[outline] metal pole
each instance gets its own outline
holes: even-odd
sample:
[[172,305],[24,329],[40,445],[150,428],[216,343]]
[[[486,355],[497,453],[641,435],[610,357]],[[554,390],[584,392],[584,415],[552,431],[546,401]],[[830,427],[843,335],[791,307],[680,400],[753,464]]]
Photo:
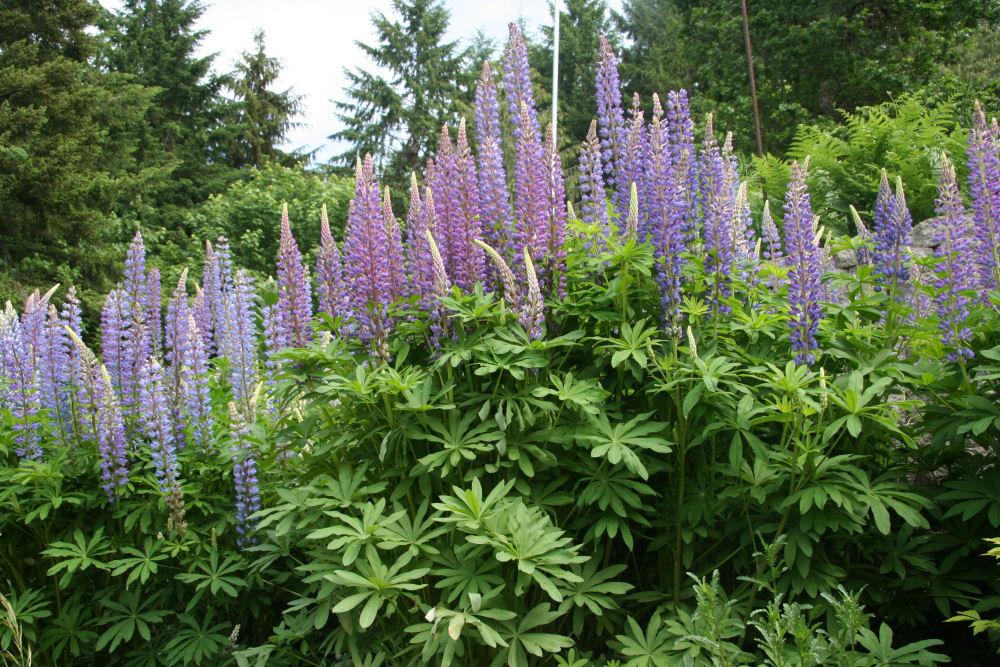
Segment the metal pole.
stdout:
[[557,137],[558,89],[559,65],[559,42],[560,28],[561,0],[554,0],[553,4],[554,8],[553,23],[554,28],[553,37],[552,104],[551,122],[553,131],[553,137],[556,144],[558,144]]

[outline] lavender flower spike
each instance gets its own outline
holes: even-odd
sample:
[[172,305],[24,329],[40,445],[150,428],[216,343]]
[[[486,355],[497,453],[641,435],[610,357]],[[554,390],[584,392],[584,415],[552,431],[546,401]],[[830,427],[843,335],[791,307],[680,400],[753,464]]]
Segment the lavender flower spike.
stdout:
[[985,115],[978,101],[975,105],[974,122],[968,139],[968,161],[975,240],[975,258],[978,269],[978,278],[983,300],[988,291],[996,289],[1000,283],[1000,148],[998,144],[1000,137],[987,125]]
[[308,277],[303,266],[301,254],[297,244],[291,232],[287,204],[283,204],[281,216],[280,238],[277,262],[277,280],[279,292],[278,304],[283,314],[283,322],[286,329],[286,334],[296,347],[305,347],[310,343],[312,337],[311,324],[312,312],[311,295]]
[[912,220],[905,202],[901,180],[897,180],[897,191],[893,194],[889,187],[887,174],[883,169],[878,198],[876,204],[874,224],[874,235],[875,247],[873,253],[873,260],[879,283],[890,292],[895,293],[910,278],[908,265],[910,237],[912,228]]
[[595,85],[596,93],[601,156],[604,174],[609,177],[608,185],[613,189],[622,185],[615,181],[617,170],[616,166],[621,162],[623,151],[622,146],[625,130],[625,125],[618,68],[618,59],[606,37],[602,35],[599,42],[599,58],[597,66]]
[[101,365],[101,388],[97,422],[97,438],[101,461],[101,473],[102,487],[108,497],[108,501],[112,503],[124,493],[129,481],[129,473],[127,457],[127,444],[122,413],[107,369]]
[[252,278],[242,269],[238,269],[236,275],[234,286],[226,297],[226,318],[222,346],[222,350],[229,362],[229,383],[232,389],[234,398],[240,403],[246,414],[252,418],[257,381],[257,333],[252,314],[251,305],[254,296]]
[[387,309],[392,302],[392,295],[388,288],[391,273],[388,263],[387,242],[380,202],[380,187],[375,177],[371,155],[366,155],[363,163],[359,160],[356,171],[355,196],[351,203],[345,233],[343,261],[346,302],[357,327],[357,332],[362,341],[368,343],[378,340],[384,340],[391,325]]
[[813,217],[805,180],[807,166],[800,166],[797,161],[792,164],[791,180],[786,193],[785,204],[784,235],[789,266],[790,338],[792,351],[796,352],[795,363],[814,364],[817,358],[818,343],[816,337],[822,313],[820,303],[823,292],[821,283],[822,257],[814,243]]
[[954,361],[960,358],[972,359],[973,353],[967,343],[972,337],[971,329],[967,325],[970,312],[971,295],[977,287],[974,269],[968,259],[973,253],[969,239],[964,237],[962,232],[967,216],[958,187],[954,168],[945,156],[943,160],[941,176],[936,203],[936,211],[939,217],[934,232],[933,242],[937,245],[933,254],[939,261],[934,267],[936,295],[934,299],[942,333],[942,341],[949,350],[948,357]]
[[390,196],[390,188],[385,186],[382,204],[382,210],[386,241],[386,254],[389,261],[389,273],[390,279],[391,301],[396,302],[407,299],[409,295],[403,252],[402,240],[400,227],[392,208]]
[[173,431],[169,419],[170,412],[163,389],[163,371],[156,359],[149,359],[140,371],[139,380],[141,409],[140,416],[142,431],[149,444],[155,473],[160,490],[170,511],[170,519],[172,526],[183,532],[184,503],[181,490],[180,473]]
[[334,317],[343,316],[343,309],[341,303],[343,291],[343,279],[340,252],[330,230],[326,204],[322,205],[321,216],[320,247],[316,264],[316,277],[319,302],[319,311],[324,312]]
[[248,429],[246,420],[237,410],[235,404],[230,403],[231,438],[233,442],[232,449],[234,464],[233,470],[235,493],[237,543],[241,550],[257,542],[252,535],[256,528],[256,521],[250,517],[260,509],[260,495],[255,456],[248,438]]
[[30,342],[22,323],[15,318],[4,329],[0,342],[4,374],[7,381],[0,384],[9,384],[6,391],[10,409],[15,421],[13,425],[16,455],[21,459],[39,460],[42,455],[41,440],[39,432],[40,424],[36,416],[40,410],[38,390],[38,371]]
[[484,61],[482,73],[476,89],[476,120],[479,145],[478,161],[480,217],[484,241],[495,247],[503,249],[509,241],[506,226],[513,216],[503,165],[502,143],[497,92],[490,64]]
[[600,146],[597,136],[597,121],[592,121],[585,141],[581,146],[579,157],[579,189],[581,193],[582,209],[582,221],[588,225],[597,226],[607,235],[608,217],[605,187],[601,162]]

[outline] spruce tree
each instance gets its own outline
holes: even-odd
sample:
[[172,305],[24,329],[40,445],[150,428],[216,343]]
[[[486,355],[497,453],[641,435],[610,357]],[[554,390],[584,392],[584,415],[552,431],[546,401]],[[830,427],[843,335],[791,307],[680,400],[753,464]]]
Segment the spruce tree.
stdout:
[[150,131],[144,138],[137,159],[142,166],[170,170],[170,178],[161,180],[162,188],[145,202],[153,221],[174,230],[184,210],[206,199],[212,193],[221,191],[239,175],[220,159],[219,142],[227,104],[221,94],[223,79],[211,72],[214,55],[199,56],[195,53],[207,32],[194,26],[206,8],[199,0],[125,0],[123,8],[106,16],[103,23],[106,42],[100,58],[101,65],[108,70],[132,75],[134,81],[156,90],[156,98],[147,115]]
[[357,157],[370,152],[385,175],[383,180],[403,194],[411,171],[417,170],[436,148],[441,125],[457,123],[462,110],[462,101],[471,99],[471,68],[465,67],[467,51],[454,41],[444,41],[451,15],[440,0],[392,0],[394,20],[377,11],[371,16],[379,38],[375,45],[355,42],[386,76],[358,68],[344,69],[348,82],[347,99],[335,102],[337,117],[345,127],[329,137],[346,145],[346,150],[332,159],[334,164],[345,170],[353,169]]
[[107,287],[119,247],[114,244],[126,233],[116,225],[117,216],[146,191],[158,174],[142,169],[134,160],[141,138],[147,130],[145,118],[153,93],[121,75],[99,71],[90,63],[99,43],[87,30],[97,15],[96,4],[82,0],[67,0],[42,3],[26,1],[5,4],[0,12],[0,147],[0,231],[0,299],[18,299],[34,287],[46,288],[56,282],[78,284],[92,300]]
[[266,55],[264,33],[261,29],[254,36],[255,51],[243,51],[242,58],[227,79],[227,86],[235,96],[227,160],[234,168],[261,167],[272,160],[287,167],[295,163],[300,156],[282,151],[278,148],[293,125],[292,119],[300,112],[302,98],[288,90],[280,92],[269,89],[280,75],[281,67],[279,59]]

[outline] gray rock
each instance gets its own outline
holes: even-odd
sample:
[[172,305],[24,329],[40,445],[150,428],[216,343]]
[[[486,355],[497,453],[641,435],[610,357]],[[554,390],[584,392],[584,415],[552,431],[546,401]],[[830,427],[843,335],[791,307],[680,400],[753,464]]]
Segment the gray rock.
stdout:
[[[937,246],[933,241],[934,232],[940,218],[930,218],[919,223],[913,227],[911,235],[912,242],[912,246],[917,247],[922,247],[933,248]],[[974,234],[974,229],[972,220],[970,215],[966,215],[960,224],[961,230],[960,237],[971,238]]]
[[841,270],[857,267],[858,263],[855,251],[849,249],[845,249],[834,254],[833,259],[833,266]]

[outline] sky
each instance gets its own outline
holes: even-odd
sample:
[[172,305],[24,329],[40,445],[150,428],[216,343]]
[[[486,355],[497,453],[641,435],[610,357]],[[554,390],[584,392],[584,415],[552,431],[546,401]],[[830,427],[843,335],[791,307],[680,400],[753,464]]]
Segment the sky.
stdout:
[[[205,2],[207,8],[197,27],[208,31],[198,55],[216,53],[215,70],[221,72],[230,71],[242,52],[253,48],[252,38],[258,27],[265,30],[265,50],[268,55],[279,58],[284,68],[275,89],[290,89],[303,97],[304,113],[295,120],[300,124],[290,132],[284,149],[318,149],[316,160],[323,163],[338,151],[326,137],[339,129],[331,99],[345,99],[343,67],[372,67],[354,41],[375,43],[375,32],[369,17],[374,10],[392,17],[390,0],[216,0]],[[507,24],[524,16],[529,33],[536,33],[541,25],[552,25],[547,0],[444,0],[452,16],[448,36],[449,40],[467,40],[480,28],[502,48],[507,32]],[[100,0],[106,8],[120,9],[121,0]],[[609,7],[620,9],[622,0],[610,0]]]

